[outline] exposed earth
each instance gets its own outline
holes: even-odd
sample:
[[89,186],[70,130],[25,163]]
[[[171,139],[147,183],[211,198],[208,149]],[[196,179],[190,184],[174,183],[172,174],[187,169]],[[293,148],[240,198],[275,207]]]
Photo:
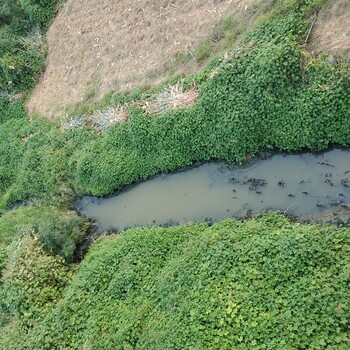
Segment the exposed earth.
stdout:
[[49,49],[45,72],[27,104],[29,111],[50,117],[63,114],[64,109],[86,100],[97,100],[109,91],[123,91],[143,84],[152,85],[159,83],[167,76],[166,64],[171,64],[176,54],[189,53],[200,43],[209,37],[215,25],[220,22],[229,11],[248,13],[248,8],[258,1],[254,0],[155,0],[127,1],[99,0],[88,0],[84,1],[68,0],[66,4],[52,24],[48,33],[48,45]]
[[[228,15],[233,16],[236,24],[245,21],[249,24],[259,4],[264,5],[260,0],[158,0],[154,1],[144,0],[137,1],[89,0],[84,1],[68,0],[50,27],[47,38],[49,51],[45,71],[27,103],[27,107],[30,112],[35,112],[47,117],[62,116],[68,110],[80,103],[97,101],[108,92],[120,92],[144,85],[152,86],[160,83],[170,75],[167,67],[173,67],[176,55],[191,55],[199,44],[212,36],[214,28]],[[346,0],[335,0],[328,3],[314,19],[308,39],[308,51],[316,55],[323,53],[339,56],[344,59],[350,59],[350,2]],[[178,71],[190,72],[198,70],[199,63],[192,59],[177,67]]]
[[350,0],[331,0],[322,10],[318,15],[311,33],[310,40],[310,50],[316,54],[325,53],[338,53],[346,59],[350,59]]

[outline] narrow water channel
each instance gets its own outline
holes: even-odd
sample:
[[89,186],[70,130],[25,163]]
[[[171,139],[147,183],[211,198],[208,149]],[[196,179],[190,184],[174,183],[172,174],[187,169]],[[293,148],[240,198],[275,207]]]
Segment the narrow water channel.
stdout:
[[350,151],[336,149],[322,154],[275,155],[265,159],[261,159],[241,167],[230,168],[223,163],[209,163],[173,174],[161,175],[129,188],[113,197],[106,198],[84,197],[77,204],[79,212],[96,221],[101,229],[114,229],[121,230],[134,226],[164,225],[171,223],[201,222],[206,220],[218,221],[228,217],[245,215],[251,212],[258,212],[268,210],[279,210],[295,216],[314,214],[339,207],[348,207],[350,203]]

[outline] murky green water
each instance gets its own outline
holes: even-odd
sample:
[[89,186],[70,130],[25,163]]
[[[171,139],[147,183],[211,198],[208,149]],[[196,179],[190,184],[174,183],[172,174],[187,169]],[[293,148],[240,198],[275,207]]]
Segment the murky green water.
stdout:
[[224,163],[210,163],[175,174],[161,175],[143,183],[136,185],[113,197],[102,199],[88,196],[79,201],[78,206],[80,212],[98,223],[101,229],[113,228],[120,230],[133,226],[147,226],[155,224],[184,223],[192,221],[200,222],[206,220],[217,221],[228,217],[244,215],[248,213],[274,209],[283,211],[296,216],[317,213],[334,208],[343,206],[350,203],[350,152],[343,150],[334,150],[318,155],[308,153],[299,155],[275,155],[267,159],[260,160],[245,166],[229,169]]

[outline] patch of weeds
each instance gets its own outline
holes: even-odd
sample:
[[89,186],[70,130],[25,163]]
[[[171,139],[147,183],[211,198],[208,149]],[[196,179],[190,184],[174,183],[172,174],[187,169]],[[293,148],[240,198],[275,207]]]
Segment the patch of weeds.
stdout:
[[96,96],[96,92],[94,88],[88,88],[85,93],[83,99],[85,102],[91,100]]
[[77,115],[79,116],[69,118],[68,120],[62,121],[61,126],[62,130],[68,130],[83,127],[87,125],[81,115]]
[[197,47],[194,51],[194,55],[198,63],[202,63],[208,59],[209,59],[213,50],[213,44],[212,42],[207,40],[207,41],[204,42],[198,45]]
[[[114,106],[121,105],[127,105],[141,100],[146,99],[153,95],[162,89],[162,86],[152,87],[145,85],[143,85],[131,91],[126,91],[121,93],[117,93],[113,91],[108,92],[101,100],[93,102],[94,101],[80,103],[66,110],[65,116],[69,116],[69,119],[74,119],[78,116],[81,116],[94,113]],[[66,117],[64,117],[64,122],[68,121]]]
[[211,37],[214,42],[221,40],[226,36],[228,32],[231,32],[233,28],[237,26],[238,24],[236,20],[233,16],[228,16],[215,27],[213,33]]
[[197,101],[198,97],[198,93],[197,88],[193,86],[185,91],[181,84],[177,84],[173,86],[169,86],[164,91],[158,94],[153,98],[151,100],[145,101],[141,104],[142,106],[149,114],[158,115],[162,114],[169,110],[188,107],[193,105]]
[[39,27],[36,27],[32,29],[32,31],[27,35],[29,36],[21,37],[19,40],[25,50],[32,51],[36,51],[42,54],[44,54],[46,50],[45,40]]
[[98,86],[99,86],[101,82],[101,78],[99,76],[95,76],[87,85],[87,87],[83,98],[83,102],[87,102],[93,100],[96,96],[96,91],[98,90]]
[[189,52],[178,52],[174,55],[173,62],[174,65],[177,66],[183,65],[187,63],[192,59],[194,58],[194,56],[192,52],[188,51]]
[[71,117],[67,120],[62,121],[61,125],[61,129],[65,131],[68,130],[84,127],[90,127],[94,129],[98,132],[105,132],[109,127],[113,125],[127,120],[129,116],[127,106],[123,105],[121,106],[110,107],[106,109],[98,110],[94,112],[83,115],[78,115]]
[[227,50],[233,48],[240,40],[242,35],[247,32],[247,30],[250,24],[259,21],[259,19],[264,17],[264,13],[268,12],[270,2],[264,3],[264,5],[259,2],[251,6],[246,8],[242,14],[236,12],[228,15],[214,27],[213,31],[209,39],[198,45],[194,51],[194,57],[198,63],[203,63],[219,54],[221,54]]

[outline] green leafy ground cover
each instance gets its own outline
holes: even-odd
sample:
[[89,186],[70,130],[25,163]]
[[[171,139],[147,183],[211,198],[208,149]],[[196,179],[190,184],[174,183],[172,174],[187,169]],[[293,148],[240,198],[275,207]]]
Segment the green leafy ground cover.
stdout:
[[37,237],[33,237],[26,235],[20,240],[14,241],[8,249],[10,253],[5,272],[2,277],[0,288],[0,323],[1,327],[0,346],[1,349],[23,349],[28,348],[26,344],[26,335],[29,329],[50,310],[58,301],[61,296],[63,290],[68,284],[72,273],[68,268],[63,258],[49,254],[43,250],[41,242]]
[[[87,227],[84,220],[68,210],[76,196],[85,193],[105,195],[133,182],[145,179],[161,171],[169,171],[200,161],[219,159],[236,164],[267,149],[290,151],[322,150],[333,144],[348,146],[350,142],[350,63],[338,61],[330,65],[324,57],[315,58],[308,54],[303,45],[309,25],[308,18],[325,1],[291,0],[270,1],[271,10],[225,59],[217,57],[203,71],[179,81],[186,87],[196,84],[199,90],[198,102],[190,108],[170,111],[160,116],[150,116],[133,101],[148,98],[162,89],[142,90],[109,96],[100,105],[130,103],[129,121],[111,127],[104,135],[86,127],[63,131],[57,123],[33,116],[31,122],[22,104],[26,95],[36,82],[45,58],[45,46],[39,34],[44,32],[55,13],[55,1],[5,1],[0,4],[0,49],[0,268],[2,276],[0,287],[0,348],[9,349],[95,348],[154,349],[188,348],[287,349],[349,349],[349,317],[349,229],[291,224],[284,218],[272,214],[244,223],[228,221],[209,228],[205,225],[183,226],[171,229],[134,229],[118,238],[108,238],[99,242],[83,263],[72,283],[74,250],[81,240]],[[28,199],[33,203],[30,207],[8,210],[15,204]]]
[[[203,71],[184,80],[183,84],[189,86],[195,81],[199,86],[199,97],[197,103],[191,108],[170,111],[158,117],[151,116],[136,105],[132,105],[128,122],[111,127],[107,133],[99,135],[88,127],[62,132],[59,126],[39,118],[30,123],[20,101],[12,101],[2,113],[3,121],[0,125],[0,165],[1,173],[0,194],[0,208],[5,209],[19,200],[29,198],[62,193],[62,184],[76,193],[91,193],[95,195],[106,195],[126,185],[151,176],[162,171],[168,171],[189,165],[198,160],[222,159],[235,164],[266,149],[293,151],[305,149],[322,150],[333,144],[348,145],[350,141],[348,130],[350,126],[350,75],[349,64],[345,62],[330,64],[323,58],[311,58],[300,45],[308,28],[308,23],[304,18],[305,9],[294,4],[294,10],[263,23],[247,36],[242,44],[240,53],[233,52],[231,59],[216,59]],[[128,94],[116,96],[113,101],[128,101]],[[149,92],[131,95],[140,99]]]
[[[241,349],[349,349],[350,293],[349,287],[350,247],[350,230],[325,226],[294,224],[278,214],[267,214],[262,217],[243,222],[227,220],[210,227],[205,224],[194,224],[169,228],[134,228],[120,235],[103,239],[96,243],[86,257],[73,280],[56,306],[31,328],[25,339],[28,348],[33,349]],[[11,350],[11,341],[7,345]]]

